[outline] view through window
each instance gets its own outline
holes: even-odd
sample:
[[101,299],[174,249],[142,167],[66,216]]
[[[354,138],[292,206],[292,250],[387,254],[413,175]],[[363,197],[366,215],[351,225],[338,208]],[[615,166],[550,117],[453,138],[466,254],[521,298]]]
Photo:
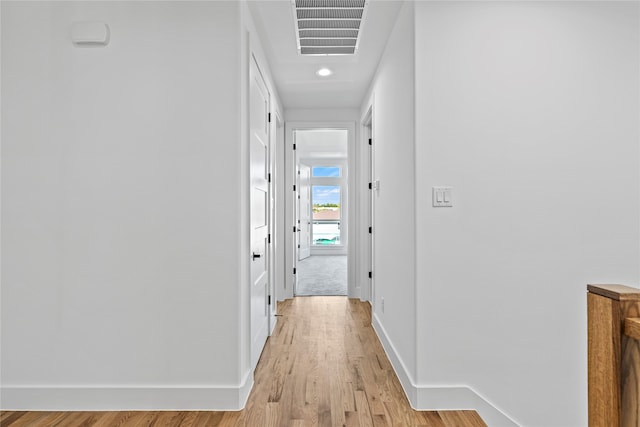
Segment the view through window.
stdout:
[[[341,207],[341,189],[339,185],[312,185],[312,210],[313,232],[312,239],[313,245],[340,245]],[[312,177],[340,177],[340,167],[313,167],[312,172]]]

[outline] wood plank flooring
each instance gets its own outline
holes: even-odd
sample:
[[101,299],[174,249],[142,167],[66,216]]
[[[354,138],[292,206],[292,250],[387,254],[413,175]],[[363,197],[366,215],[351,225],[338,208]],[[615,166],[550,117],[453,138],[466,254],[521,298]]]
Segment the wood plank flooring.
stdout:
[[278,304],[278,310],[280,315],[275,332],[266,345],[255,373],[255,383],[245,409],[238,412],[160,412],[1,412],[0,425],[4,427],[85,426],[90,427],[199,426],[260,427],[354,426],[477,427],[487,426],[475,411],[418,412],[411,409],[398,380],[371,325],[369,304],[343,297],[299,297]]

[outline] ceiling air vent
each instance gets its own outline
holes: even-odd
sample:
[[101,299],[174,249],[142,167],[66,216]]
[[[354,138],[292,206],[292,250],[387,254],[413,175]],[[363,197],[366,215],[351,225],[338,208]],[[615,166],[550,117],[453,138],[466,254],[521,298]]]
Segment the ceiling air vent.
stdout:
[[366,11],[368,0],[291,0],[294,8],[298,51],[303,55],[348,55],[357,53],[359,41],[359,34]]

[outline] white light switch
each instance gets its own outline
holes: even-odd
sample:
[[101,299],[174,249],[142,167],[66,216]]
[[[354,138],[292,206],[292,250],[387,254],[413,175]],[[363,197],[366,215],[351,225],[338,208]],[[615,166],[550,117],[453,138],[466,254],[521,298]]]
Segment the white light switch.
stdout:
[[452,187],[444,187],[440,186],[438,187],[432,187],[432,199],[433,207],[453,207],[452,198]]

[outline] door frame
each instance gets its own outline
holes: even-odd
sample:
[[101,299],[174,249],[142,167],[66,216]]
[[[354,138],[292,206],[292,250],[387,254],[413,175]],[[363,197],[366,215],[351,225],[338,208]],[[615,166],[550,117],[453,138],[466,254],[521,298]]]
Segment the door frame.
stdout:
[[275,327],[277,311],[277,301],[281,301],[286,298],[285,275],[285,245],[288,229],[285,225],[285,174],[285,123],[279,110],[276,106],[275,111],[275,120],[272,120],[273,138],[271,146],[273,155],[271,159],[272,161],[272,178],[271,189],[275,192],[272,199],[275,205],[273,210],[274,216],[272,223],[273,228],[271,249],[272,253],[273,276],[274,280],[271,289],[273,290],[272,299],[271,322],[270,327],[271,333]]
[[268,165],[269,177],[269,204],[268,209],[269,243],[267,247],[268,255],[269,281],[268,285],[270,301],[269,310],[269,335],[270,337],[275,329],[277,318],[277,304],[279,292],[276,285],[280,277],[279,260],[282,260],[281,249],[282,244],[280,236],[280,222],[282,222],[283,213],[281,207],[282,203],[281,199],[283,190],[281,183],[283,180],[280,173],[278,154],[284,141],[284,124],[280,112],[276,103],[272,102],[270,108],[271,111],[269,123],[270,129]]
[[375,241],[374,236],[376,231],[374,226],[375,220],[375,211],[374,206],[375,200],[373,192],[373,188],[369,188],[369,183],[374,183],[374,164],[375,145],[373,118],[373,105],[370,105],[363,117],[361,123],[360,160],[361,170],[362,188],[367,188],[366,192],[362,193],[360,200],[361,211],[360,216],[362,223],[360,228],[362,239],[360,239],[361,251],[361,260],[359,272],[362,291],[361,294],[361,300],[366,301],[373,305],[375,290],[375,276],[374,272],[375,246]]
[[348,168],[349,174],[347,182],[347,257],[348,297],[353,298],[360,298],[361,291],[360,286],[356,279],[356,258],[358,242],[353,224],[357,224],[356,207],[356,180],[357,172],[355,142],[358,136],[355,131],[359,131],[354,121],[334,122],[285,122],[285,230],[288,226],[288,232],[285,232],[285,298],[293,298],[297,281],[297,245],[296,241],[297,225],[295,206],[296,195],[294,188],[297,176],[296,165],[297,157],[294,150],[294,134],[296,130],[333,129],[344,129],[348,131]]
[[[300,261],[311,256],[311,240],[312,232],[310,224],[311,218],[311,204],[312,200],[311,195],[311,173],[312,167],[304,163],[297,161],[297,199],[295,202],[297,210],[296,211],[296,221],[298,229],[297,238],[297,260]],[[302,222],[303,206],[302,208],[303,200],[308,201],[308,209],[304,209],[308,221],[306,225]],[[302,181],[304,176],[301,172],[306,169],[308,172],[306,194],[304,194]],[[305,237],[307,237],[308,247],[303,249],[303,241],[302,237],[304,228],[306,227],[306,233]],[[302,254],[303,250],[307,250],[308,254],[305,256]]]
[[[271,91],[259,62],[255,55],[251,53],[249,61],[248,110],[248,127],[249,133],[248,137],[249,173],[249,253],[247,253],[251,260],[249,266],[249,334],[250,344],[249,348],[250,366],[254,369],[257,364],[260,355],[272,330],[271,319],[272,308],[276,301],[272,296],[272,272],[271,265],[272,247],[270,235],[272,228],[272,187],[271,183],[272,161],[271,143],[273,138],[273,127],[271,119],[271,113],[273,105]],[[266,92],[266,111],[265,115],[266,135],[264,161],[264,177],[260,178],[264,183],[266,194],[264,218],[265,223],[264,240],[264,251],[261,255],[255,247],[253,215],[253,196],[254,186],[252,161],[253,121],[252,115],[253,109],[252,99],[253,78],[259,79]],[[265,278],[264,307],[264,315],[260,314],[261,321],[259,329],[255,329],[254,321],[254,290],[256,283],[253,271],[253,263],[260,262],[260,257],[264,258],[264,273],[259,276]],[[261,338],[265,321],[264,342],[257,342],[254,333],[259,330]],[[265,316],[267,320],[262,320]]]

